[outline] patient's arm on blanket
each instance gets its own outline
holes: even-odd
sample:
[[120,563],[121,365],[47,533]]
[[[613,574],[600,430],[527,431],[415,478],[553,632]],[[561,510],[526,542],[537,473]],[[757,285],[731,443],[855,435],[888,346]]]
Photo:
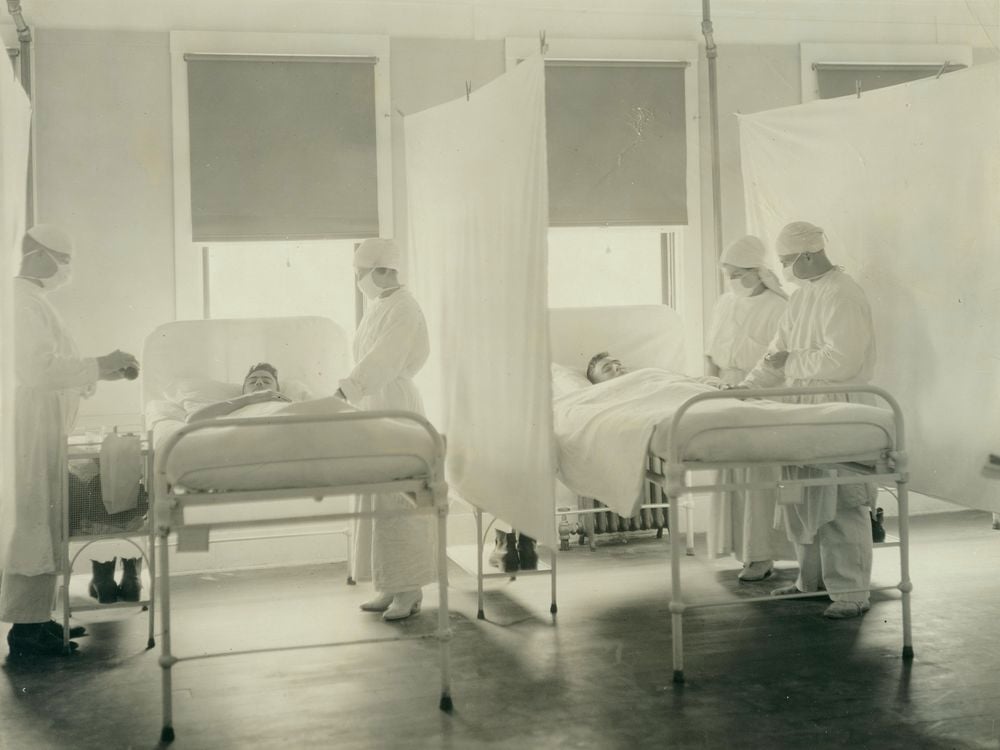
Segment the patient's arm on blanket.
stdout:
[[190,423],[226,416],[249,405],[271,401],[291,401],[287,396],[272,390],[266,390],[245,394],[229,400],[217,402],[198,409],[187,416],[186,421]]
[[333,396],[324,398],[290,403],[280,409],[280,414],[308,414],[319,415],[358,411],[340,397]]

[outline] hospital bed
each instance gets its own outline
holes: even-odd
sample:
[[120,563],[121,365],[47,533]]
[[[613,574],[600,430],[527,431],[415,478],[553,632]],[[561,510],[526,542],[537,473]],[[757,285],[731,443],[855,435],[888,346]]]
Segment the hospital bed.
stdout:
[[[689,609],[802,597],[811,594],[686,600],[682,584],[681,546],[673,531],[679,528],[680,499],[752,489],[792,490],[807,486],[862,484],[895,484],[899,511],[899,536],[898,545],[900,557],[900,582],[894,586],[870,587],[870,591],[898,589],[902,595],[903,658],[912,659],[909,562],[908,471],[902,412],[893,397],[880,388],[864,386],[756,391],[722,391],[690,381],[676,385],[686,395],[656,422],[638,450],[645,455],[633,456],[637,478],[632,492],[622,492],[612,509],[626,516],[643,504],[638,490],[643,479],[658,486],[665,497],[672,536],[670,567],[674,681],[684,681],[683,642],[683,616]],[[581,371],[592,354],[606,349],[633,369],[652,366],[661,351],[679,353],[681,347],[680,322],[667,308],[596,308],[553,311],[552,356]],[[720,470],[804,465],[831,470],[831,475],[805,479],[783,479],[772,482],[744,482],[738,473],[724,473]],[[773,398],[846,393],[879,399],[884,408],[854,403],[796,404],[774,403]],[[587,469],[583,476],[608,476],[602,465],[606,448],[600,448],[578,463]],[[559,464],[564,480],[578,492],[600,497],[600,492],[589,493],[566,463]],[[568,439],[562,415],[557,397],[554,412],[558,441]],[[615,446],[614,434],[597,438],[596,445]],[[721,478],[735,474],[737,479],[723,482]],[[581,390],[581,398],[595,398],[593,390],[589,396]],[[717,477],[700,483],[695,477]]]
[[[681,319],[671,308],[663,305],[573,308],[556,308],[549,311],[550,341],[554,398],[573,387],[571,372],[583,377],[589,358],[601,351],[608,351],[631,368],[654,367],[680,372],[685,370],[684,334]],[[632,513],[624,515],[609,511],[600,498],[578,495],[575,503],[559,500],[573,497],[573,493],[560,482],[558,486],[556,515],[562,549],[568,549],[570,533],[579,534],[580,543],[587,541],[594,550],[596,536],[604,533],[624,536],[634,531],[654,531],[659,539],[667,525],[666,499],[658,485],[649,481],[643,489],[643,502]],[[692,498],[686,497],[679,502],[685,512],[686,554],[694,555],[694,503]],[[648,468],[655,469],[660,461],[650,457]],[[576,524],[568,522],[573,516],[578,519]]]
[[[153,443],[153,519],[160,552],[160,572],[163,718],[161,742],[174,739],[172,708],[172,667],[179,662],[221,654],[177,657],[171,650],[171,593],[167,536],[177,534],[178,549],[207,549],[211,529],[378,517],[407,513],[437,516],[439,540],[437,557],[439,604],[436,636],[440,645],[441,681],[440,709],[451,710],[446,541],[447,489],[444,479],[444,440],[421,415],[400,411],[362,412],[340,406],[340,400],[310,401],[304,413],[243,417],[237,415],[187,424],[171,413],[171,406],[242,381],[249,365],[266,360],[277,367],[282,390],[296,389],[300,396],[329,397],[336,391],[338,379],[350,371],[346,333],[330,320],[314,317],[264,319],[184,321],[162,325],[147,337],[143,353],[142,398]],[[324,499],[360,493],[405,493],[412,503],[409,509],[389,512],[320,512]],[[430,636],[396,636],[360,641],[320,644],[303,648],[377,642]],[[275,516],[272,507],[260,512],[265,505],[289,509],[288,514]],[[316,509],[302,513],[301,503],[311,498]],[[241,520],[233,520],[233,507],[243,511]],[[311,412],[312,404],[329,405]]]

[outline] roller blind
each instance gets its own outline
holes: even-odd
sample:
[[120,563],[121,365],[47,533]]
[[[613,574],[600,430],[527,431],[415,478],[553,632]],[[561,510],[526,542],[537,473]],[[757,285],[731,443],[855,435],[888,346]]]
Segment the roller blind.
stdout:
[[683,225],[687,223],[685,103],[684,90],[685,63],[624,61],[620,62],[546,61],[546,103],[550,226],[627,225]]
[[900,84],[924,78],[936,76],[940,72],[946,73],[965,68],[962,64],[946,64],[942,72],[942,64],[863,64],[841,63],[815,63],[813,67],[816,71],[821,100],[856,94],[858,82],[862,92]]
[[344,238],[378,236],[374,85],[375,58],[333,57],[273,57],[186,55],[188,79],[193,237],[195,241],[233,241]]

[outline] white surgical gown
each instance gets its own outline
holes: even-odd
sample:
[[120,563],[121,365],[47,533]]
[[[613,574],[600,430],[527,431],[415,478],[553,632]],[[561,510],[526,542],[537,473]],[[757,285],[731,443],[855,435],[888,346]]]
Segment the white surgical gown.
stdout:
[[[783,297],[768,288],[763,293],[749,297],[739,297],[728,291],[720,297],[713,311],[706,352],[720,370],[719,377],[725,385],[739,384],[766,352],[788,303]],[[746,490],[741,492],[723,493],[712,498],[709,532],[709,547],[712,554],[725,554],[732,551],[738,559],[746,563],[757,561],[792,558],[793,551],[783,532],[775,529],[775,494],[769,490]],[[740,479],[747,481],[769,481],[777,479],[777,471],[771,467],[740,470]]]
[[[776,370],[761,361],[747,377],[746,383],[752,387],[801,387],[867,383],[874,370],[876,356],[874,328],[868,300],[860,286],[843,271],[834,268],[814,281],[804,282],[792,296],[768,351],[789,351],[784,371]],[[793,502],[781,506],[788,536],[795,544],[801,571],[796,585],[803,591],[815,591],[821,582],[829,589],[867,588],[870,580],[872,546],[871,527],[866,504],[873,500],[874,491],[866,485],[807,487],[803,493],[791,493]],[[834,394],[799,398],[800,402],[818,403],[848,400],[844,394]],[[820,470],[808,467],[792,467],[786,470],[798,477],[815,476]],[[834,600],[868,600],[865,595],[831,595]]]
[[92,394],[99,374],[96,358],[81,358],[62,320],[46,298],[43,290],[26,279],[14,280],[15,330],[15,448],[16,454],[15,477],[16,497],[0,499],[5,505],[1,516],[5,522],[0,527],[0,565],[6,573],[28,576],[55,573],[57,564],[62,516],[63,486],[67,473],[65,436],[75,421],[80,396]]
[[[423,366],[429,355],[429,342],[426,323],[417,301],[405,287],[401,287],[390,295],[371,300],[355,335],[354,348],[355,367],[347,378],[340,382],[340,387],[350,403],[364,410],[400,409],[423,414],[423,402],[412,378]],[[356,524],[354,557],[357,577],[362,580],[372,578],[377,590],[392,593],[415,589],[433,581],[435,577],[434,518],[430,516],[399,516],[378,519],[373,523],[362,520]],[[402,495],[360,495],[357,508],[366,511],[376,507],[381,510],[412,506]]]

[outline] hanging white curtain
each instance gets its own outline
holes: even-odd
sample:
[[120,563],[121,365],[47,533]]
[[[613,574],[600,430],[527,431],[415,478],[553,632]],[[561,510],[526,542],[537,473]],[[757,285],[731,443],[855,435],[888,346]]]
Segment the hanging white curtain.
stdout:
[[0,65],[0,305],[0,569],[5,561],[13,525],[14,475],[14,365],[13,280],[19,269],[20,254],[18,241],[24,230],[30,124],[31,116],[30,103],[21,85],[16,79],[7,57],[7,65]]
[[421,382],[429,416],[447,434],[447,481],[461,497],[546,544],[554,544],[554,461],[547,309],[547,187],[543,60],[535,56],[470,95],[404,119],[412,287],[428,318],[432,355]]
[[913,490],[975,508],[1000,510],[1000,491],[979,473],[988,452],[1000,452],[1000,66],[991,63],[951,74],[853,96],[740,117],[741,150],[749,231],[760,235],[770,247],[782,225],[795,219],[812,222],[826,229],[828,254],[863,286],[871,302],[876,327],[878,362],[873,383],[887,388],[903,404],[910,447]]

